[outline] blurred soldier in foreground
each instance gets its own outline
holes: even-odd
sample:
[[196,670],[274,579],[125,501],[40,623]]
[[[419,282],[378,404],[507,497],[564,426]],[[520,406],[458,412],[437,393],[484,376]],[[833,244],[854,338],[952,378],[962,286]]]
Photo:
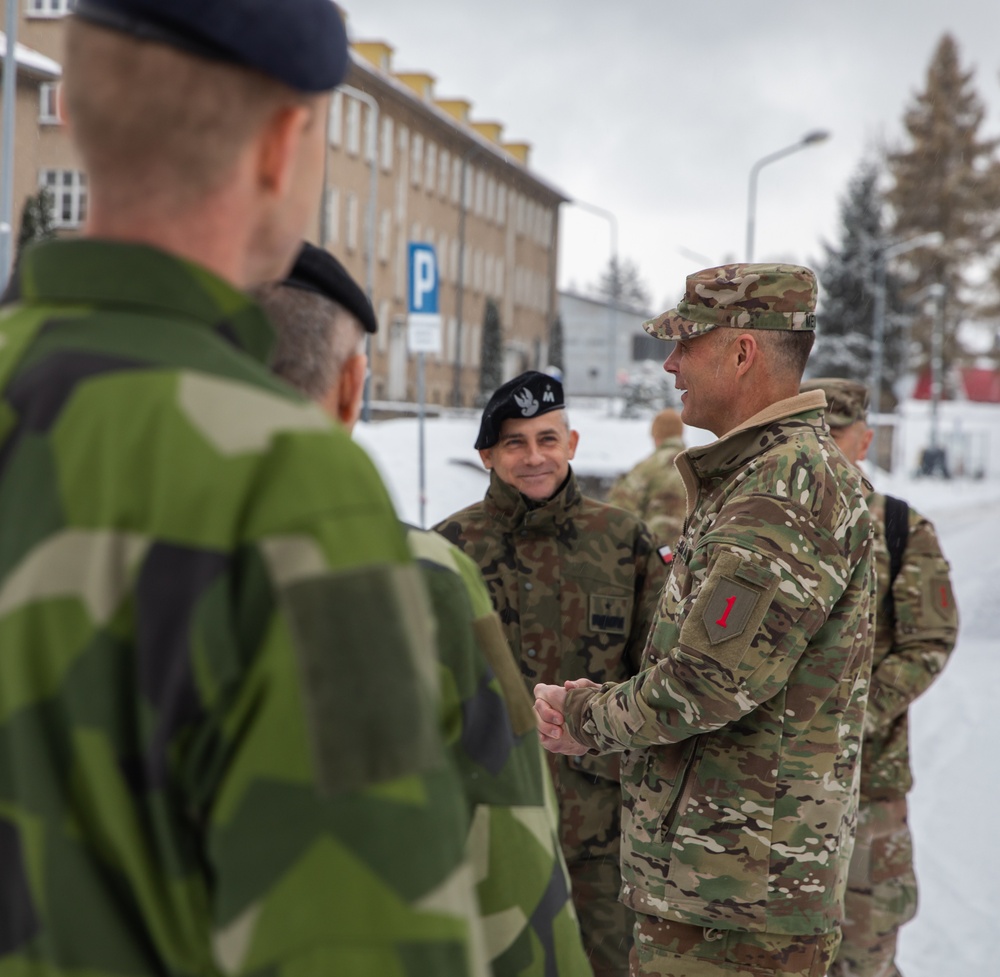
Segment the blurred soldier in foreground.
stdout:
[[[479,902],[494,977],[586,977],[591,974],[580,940],[565,864],[559,850],[556,802],[537,733],[531,703],[480,574],[471,560],[436,533],[410,528],[407,539],[422,569],[434,606],[440,656],[443,729],[462,779],[471,817],[467,851],[476,873]],[[288,279],[253,290],[278,332],[272,367],[302,393],[316,401],[350,430],[358,418],[367,364],[361,345],[365,331],[375,333],[378,324],[370,301],[340,263],[327,251],[305,244]]]
[[[579,435],[569,427],[560,382],[532,370],[499,387],[485,408],[476,445],[492,479],[485,500],[449,517],[436,528],[478,564],[529,687],[540,681],[559,682],[583,673],[598,681],[621,681],[635,673],[664,576],[664,567],[643,524],[632,515],[582,496],[570,467]],[[633,916],[618,902],[621,796],[618,757],[553,759],[552,770],[560,805],[561,839],[573,885],[573,896],[591,963],[597,976],[626,974]]]
[[[866,499],[874,520],[877,581],[876,640],[863,746],[858,831],[848,879],[843,940],[830,973],[836,977],[900,977],[894,960],[899,928],[915,915],[918,900],[905,798],[913,783],[909,764],[908,707],[939,675],[956,642],[958,619],[948,569],[932,524],[902,500],[873,492]],[[822,390],[827,398],[826,416],[834,439],[853,465],[865,459],[873,434],[867,423],[868,389],[857,381],[821,377],[802,384],[802,391]]]
[[686,502],[684,483],[673,459],[684,449],[683,437],[683,424],[679,412],[669,408],[659,412],[652,421],[651,434],[654,445],[654,453],[639,462],[614,485],[607,499],[608,503],[630,511],[642,519],[659,546],[673,548],[680,537],[684,521]]
[[0,322],[0,973],[113,975],[478,974],[469,951],[472,886],[463,850],[464,806],[438,730],[436,672],[428,599],[383,486],[368,459],[321,411],[292,394],[266,367],[274,332],[240,288],[286,273],[319,197],[328,93],[347,71],[348,51],[340,11],[328,0],[196,2],[189,0],[79,0],[67,27],[64,90],[72,132],[87,168],[90,211],[85,238],[44,244],[24,255],[20,298]]
[[728,974],[824,975],[837,945],[857,802],[857,771],[872,650],[872,531],[859,474],[830,439],[820,393],[799,395],[799,383],[815,332],[816,279],[807,267],[762,264],[715,267],[690,276],[680,306],[644,324],[650,334],[677,342],[665,365],[682,394],[684,423],[713,431],[720,440],[685,451],[676,460],[687,487],[688,516],[638,675],[626,683],[597,686],[586,680],[535,689],[544,745],[565,754],[623,754],[623,898],[638,914],[632,974],[701,977]]

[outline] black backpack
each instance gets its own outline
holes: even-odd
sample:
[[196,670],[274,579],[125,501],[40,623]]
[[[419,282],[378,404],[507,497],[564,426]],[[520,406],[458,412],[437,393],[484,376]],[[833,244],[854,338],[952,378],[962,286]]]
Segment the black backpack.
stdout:
[[889,559],[889,585],[884,604],[884,610],[893,626],[895,621],[894,599],[892,589],[901,567],[909,533],[908,519],[909,515],[909,506],[906,501],[886,494],[885,499],[885,536]]

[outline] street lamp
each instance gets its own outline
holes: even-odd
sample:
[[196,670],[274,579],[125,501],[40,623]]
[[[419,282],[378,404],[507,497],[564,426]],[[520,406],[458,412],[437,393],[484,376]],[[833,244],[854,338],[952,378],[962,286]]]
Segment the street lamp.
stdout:
[[768,155],[755,162],[751,168],[749,177],[746,236],[746,262],[753,262],[754,253],[755,216],[758,174],[763,167],[777,160],[815,144],[825,141],[831,136],[827,130],[815,130],[806,134],[796,143]]
[[[920,247],[938,247],[944,242],[943,235],[936,230],[893,244],[880,243],[876,247],[874,258],[874,307],[873,311],[874,325],[871,349],[872,366],[869,384],[871,402],[877,415],[881,413],[881,389],[884,364],[885,321],[886,317],[886,267],[890,259]],[[879,464],[879,428],[877,423],[872,423],[873,437],[871,455],[875,464]]]
[[2,75],[2,120],[0,124],[2,145],[0,163],[0,290],[6,286],[11,268],[13,245],[13,193],[15,106],[15,96],[17,85],[17,40],[19,8],[16,3],[8,2],[6,10],[6,48]]
[[[608,333],[610,376],[609,415],[613,412],[617,358],[614,302],[617,298],[616,280],[612,277],[612,294],[607,302]],[[618,274],[618,221],[613,213],[599,206],[575,198],[569,202],[599,216],[608,221],[610,233],[610,273],[614,275]]]

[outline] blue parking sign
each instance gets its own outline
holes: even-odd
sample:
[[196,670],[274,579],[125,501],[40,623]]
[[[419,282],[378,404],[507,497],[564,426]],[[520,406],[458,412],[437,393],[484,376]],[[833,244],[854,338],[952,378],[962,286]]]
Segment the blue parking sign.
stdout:
[[410,352],[441,353],[441,319],[439,309],[439,275],[435,249],[433,244],[410,242],[408,248],[408,338],[407,345]]

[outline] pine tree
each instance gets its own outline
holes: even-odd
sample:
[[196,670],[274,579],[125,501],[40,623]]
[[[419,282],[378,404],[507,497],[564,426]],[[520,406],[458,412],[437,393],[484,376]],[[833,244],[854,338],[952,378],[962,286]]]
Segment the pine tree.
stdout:
[[564,355],[564,336],[561,316],[557,314],[550,324],[548,348],[548,364],[559,370],[561,375],[565,372]]
[[480,393],[483,403],[501,385],[503,376],[503,330],[499,311],[496,301],[487,297],[485,305],[482,332],[480,367]]
[[[980,137],[984,107],[972,84],[973,71],[962,71],[955,39],[947,33],[940,40],[928,70],[925,90],[918,94],[903,118],[910,142],[909,148],[889,155],[890,169],[894,182],[886,197],[896,212],[891,237],[901,242],[935,230],[943,236],[942,246],[916,249],[902,258],[912,271],[910,293],[939,282],[945,289],[941,318],[945,375],[961,353],[956,335],[962,320],[977,313],[982,297],[967,277],[968,270],[987,261],[997,237],[997,210],[1000,203],[1000,169],[996,157],[997,140]],[[929,362],[931,334],[937,312],[929,308],[914,321],[913,336],[920,349],[920,364]]]
[[641,278],[637,265],[630,259],[620,260],[616,257],[610,259],[607,266],[593,291],[613,304],[639,309],[647,311],[651,302],[649,290]]
[[[872,340],[875,330],[875,265],[877,252],[884,242],[884,199],[879,187],[880,167],[874,160],[862,162],[850,181],[840,207],[841,227],[838,247],[824,243],[825,259],[818,274],[824,293],[817,318],[817,340],[807,368],[810,376],[834,376],[868,382],[872,364]],[[905,337],[908,320],[901,298],[901,283],[891,270],[887,269],[886,288],[885,350],[881,404],[889,410],[895,405],[894,387],[906,368]]]
[[53,238],[55,234],[53,223],[53,200],[51,192],[47,187],[41,187],[36,194],[30,195],[26,198],[22,212],[17,244],[17,261],[25,247],[33,242]]

